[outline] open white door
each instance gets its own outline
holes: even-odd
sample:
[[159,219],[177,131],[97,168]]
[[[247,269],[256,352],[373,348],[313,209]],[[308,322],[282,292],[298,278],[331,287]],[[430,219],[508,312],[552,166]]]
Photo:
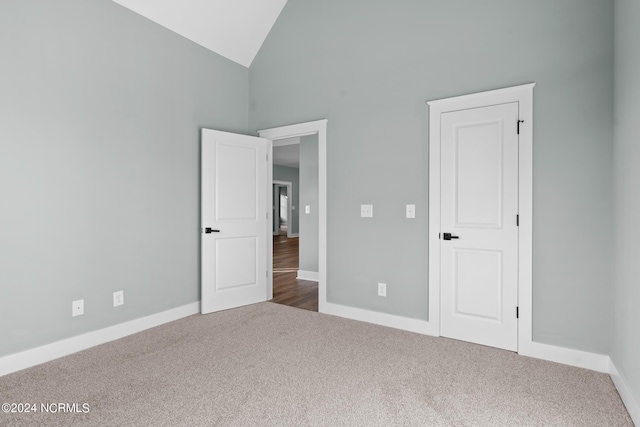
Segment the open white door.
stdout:
[[202,206],[201,269],[201,313],[208,313],[260,302],[267,300],[267,265],[268,195],[267,154],[269,139],[223,132],[209,129],[202,129],[201,199]]
[[441,335],[448,337],[510,350],[517,350],[518,252],[518,229],[517,225],[518,203],[518,102],[444,113],[441,117]]

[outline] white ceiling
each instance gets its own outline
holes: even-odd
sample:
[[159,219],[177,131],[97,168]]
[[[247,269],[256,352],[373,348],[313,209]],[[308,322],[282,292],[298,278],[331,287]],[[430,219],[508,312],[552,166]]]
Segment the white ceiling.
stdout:
[[115,2],[227,58],[244,66],[249,67],[283,8],[287,0],[112,0]]

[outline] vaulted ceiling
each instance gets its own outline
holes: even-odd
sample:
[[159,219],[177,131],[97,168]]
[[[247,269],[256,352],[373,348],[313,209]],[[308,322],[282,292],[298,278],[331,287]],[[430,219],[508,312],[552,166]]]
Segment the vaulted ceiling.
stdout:
[[112,0],[115,2],[187,38],[204,47],[246,67],[249,67],[283,8],[288,0]]

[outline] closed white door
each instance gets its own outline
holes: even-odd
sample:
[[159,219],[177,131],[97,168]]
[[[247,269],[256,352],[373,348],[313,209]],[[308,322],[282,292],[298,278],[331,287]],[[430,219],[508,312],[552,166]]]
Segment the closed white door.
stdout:
[[202,205],[201,270],[201,312],[206,313],[267,301],[267,252],[268,208],[267,199],[271,183],[267,183],[267,156],[268,140],[260,138],[206,129],[202,129],[201,201]]
[[505,104],[445,113],[441,117],[441,335],[452,338],[517,351],[518,231],[517,227],[518,201],[518,103]]

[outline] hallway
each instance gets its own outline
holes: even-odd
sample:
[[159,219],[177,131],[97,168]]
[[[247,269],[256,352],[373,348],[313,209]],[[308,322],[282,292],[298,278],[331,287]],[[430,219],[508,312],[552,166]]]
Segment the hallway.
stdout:
[[285,305],[318,312],[318,286],[317,282],[301,280],[296,279],[299,263],[298,258],[299,242],[299,238],[287,238],[286,231],[278,236],[274,236],[273,241],[273,297],[272,302]]

